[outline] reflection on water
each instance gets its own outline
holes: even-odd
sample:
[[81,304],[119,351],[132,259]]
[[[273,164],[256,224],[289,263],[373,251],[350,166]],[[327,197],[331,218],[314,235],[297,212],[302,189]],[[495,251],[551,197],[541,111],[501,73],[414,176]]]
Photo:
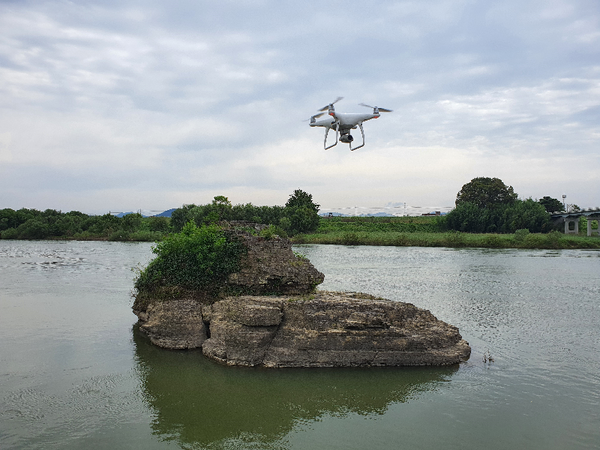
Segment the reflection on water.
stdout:
[[135,327],[133,332],[136,356],[145,397],[155,412],[154,431],[166,440],[175,439],[183,444],[207,444],[250,436],[261,443],[275,443],[302,422],[316,421],[325,416],[343,417],[350,413],[366,416],[384,415],[390,404],[416,400],[421,392],[435,390],[440,383],[448,381],[459,367],[431,368],[317,369],[271,369],[222,366],[204,358],[200,352],[168,351],[153,346]]

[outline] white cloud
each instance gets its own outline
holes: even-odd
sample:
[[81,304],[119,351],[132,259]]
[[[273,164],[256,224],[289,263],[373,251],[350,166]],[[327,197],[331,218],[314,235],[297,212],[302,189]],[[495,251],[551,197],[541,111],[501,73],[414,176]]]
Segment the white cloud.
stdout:
[[[15,2],[0,5],[0,207],[80,209],[85,211],[155,209],[209,201],[216,195],[227,195],[234,203],[283,204],[296,187],[309,191],[322,206],[382,206],[392,202],[427,205],[451,205],[459,188],[476,176],[497,176],[513,186],[521,196],[567,195],[580,206],[599,204],[595,182],[600,169],[597,146],[600,142],[600,11],[591,0],[486,3],[480,0],[419,2],[380,2],[366,9],[364,3],[335,0],[319,6],[273,2],[235,2],[174,4],[124,1],[110,3],[49,1],[41,3]],[[301,122],[340,94],[346,98],[336,106],[345,111],[361,110],[360,101],[394,109],[392,113],[365,124],[367,146],[353,153],[344,144],[324,152],[323,133]]]

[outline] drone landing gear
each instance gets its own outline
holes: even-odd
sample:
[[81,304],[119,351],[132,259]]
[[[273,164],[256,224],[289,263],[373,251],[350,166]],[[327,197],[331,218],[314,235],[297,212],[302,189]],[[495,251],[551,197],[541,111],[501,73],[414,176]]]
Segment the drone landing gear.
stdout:
[[[339,128],[339,122],[336,122],[334,127],[329,127],[326,129],[324,141],[324,149],[327,150],[337,145],[339,141],[344,143],[348,143],[351,151],[353,151],[363,147],[365,144],[365,138],[364,131],[362,123],[359,123],[358,125],[361,132],[362,140],[362,144],[353,148],[352,143],[354,140],[353,136],[348,132],[340,135]],[[327,141],[329,131],[331,128],[335,128],[335,142],[328,146]]]
[[324,141],[324,149],[327,150],[333,147],[338,144],[339,126],[339,122],[336,122],[335,125],[335,143],[329,146],[327,146],[327,140],[328,134],[331,128],[332,127],[327,127],[326,129]]
[[362,123],[359,123],[358,125],[361,132],[362,140],[362,144],[359,146],[352,148],[352,141],[349,142],[351,152],[352,151],[357,150],[365,145],[365,137]]

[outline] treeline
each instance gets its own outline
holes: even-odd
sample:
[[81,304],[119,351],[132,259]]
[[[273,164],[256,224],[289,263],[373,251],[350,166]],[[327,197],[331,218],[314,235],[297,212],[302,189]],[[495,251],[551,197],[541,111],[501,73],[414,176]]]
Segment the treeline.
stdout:
[[318,214],[319,206],[313,202],[312,195],[300,190],[295,190],[284,206],[255,206],[249,203],[234,205],[224,196],[216,196],[211,204],[201,205],[187,205],[174,211],[171,217],[171,224],[174,232],[180,232],[189,221],[193,221],[197,226],[201,226],[220,221],[246,221],[271,225],[277,228],[279,234],[291,236],[301,233],[307,233],[315,231],[319,225],[320,218]]
[[160,239],[171,230],[169,217],[144,217],[137,213],[119,217],[109,214],[97,216],[89,215],[77,211],[63,212],[51,209],[43,211],[25,208],[17,210],[8,208],[0,210],[0,239],[24,239],[28,240],[43,239],[111,240],[120,241],[151,241]]
[[[506,186],[500,179],[479,177],[464,185],[457,195],[456,207],[445,216],[430,217],[377,218],[341,217],[319,218],[319,205],[313,202],[312,195],[298,189],[289,198],[284,206],[256,206],[249,203],[234,205],[225,196],[216,196],[211,203],[203,205],[186,205],[174,211],[171,217],[143,217],[139,214],[131,214],[121,217],[111,215],[91,216],[75,211],[64,213],[54,210],[39,211],[32,209],[0,209],[0,239],[96,239],[126,241],[159,241],[171,232],[179,233],[187,223],[192,222],[199,227],[223,221],[246,221],[271,225],[272,231],[282,236],[294,236],[311,234],[329,235],[333,242],[351,243],[356,241],[356,237],[368,233],[375,235],[388,234],[385,240],[389,240],[392,235],[402,233],[444,233],[448,232],[513,234],[519,232],[519,236],[529,233],[547,233],[557,230],[548,213],[561,205],[558,200],[546,197],[539,201],[519,199],[511,186]],[[295,241],[300,242],[303,236],[299,236]],[[452,240],[457,235],[449,235]]]
[[523,200],[519,199],[512,186],[508,186],[499,178],[478,177],[465,184],[457,194],[455,203],[456,207],[444,219],[446,229],[450,230],[473,233],[513,233],[518,230],[527,230],[532,233],[547,233],[555,229],[551,221],[549,212],[562,206],[558,200],[545,196],[540,202],[529,199]]
[[224,220],[229,221],[236,220],[256,222],[274,226],[279,234],[291,236],[315,231],[319,225],[318,206],[312,200],[312,195],[297,189],[289,198],[285,206],[255,206],[251,204],[237,205],[233,206],[225,196],[217,196],[209,205],[187,205],[174,211],[171,218],[163,217],[145,217],[136,213],[120,217],[109,214],[94,216],[75,211],[65,213],[51,209],[41,211],[26,208],[15,210],[8,208],[0,210],[0,238],[33,240],[40,239],[112,240],[117,241],[159,241],[171,232],[180,232],[188,222],[192,221],[198,226],[214,223]]

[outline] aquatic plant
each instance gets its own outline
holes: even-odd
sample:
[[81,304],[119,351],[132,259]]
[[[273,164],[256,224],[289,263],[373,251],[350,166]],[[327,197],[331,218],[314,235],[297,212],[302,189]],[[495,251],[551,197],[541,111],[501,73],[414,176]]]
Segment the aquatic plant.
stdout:
[[483,356],[483,360],[484,364],[490,364],[494,362],[494,359],[488,349],[486,351]]

